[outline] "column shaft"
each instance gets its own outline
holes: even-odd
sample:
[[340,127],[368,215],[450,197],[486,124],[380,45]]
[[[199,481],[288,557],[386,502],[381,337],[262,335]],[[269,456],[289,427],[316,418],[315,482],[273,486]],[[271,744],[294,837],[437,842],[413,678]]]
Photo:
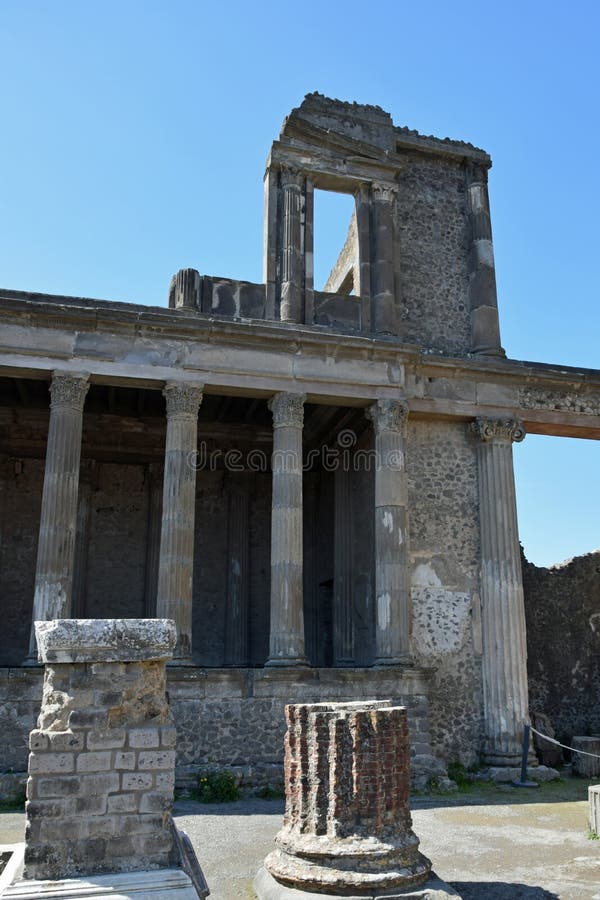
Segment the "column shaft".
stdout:
[[71,373],[54,371],[50,388],[51,405],[39,534],[29,658],[32,662],[36,655],[36,642],[33,621],[66,618],[72,616],[72,601],[79,478],[84,401],[89,387],[89,375],[85,373]]
[[352,560],[353,556],[353,533],[350,472],[340,468],[335,473],[334,563],[333,630],[333,653],[335,666],[354,666],[354,633]]
[[236,485],[231,487],[229,493],[228,518],[228,560],[225,640],[225,666],[248,666],[248,627],[249,559],[249,496],[246,490]]
[[147,617],[154,617],[156,613],[157,591],[160,551],[162,511],[162,498],[163,486],[160,468],[152,464],[147,467],[146,474],[148,489],[148,510],[146,534],[145,573],[144,598],[144,612]]
[[173,665],[192,664],[192,614],[196,472],[193,459],[197,448],[197,428],[198,412],[202,397],[202,386],[168,381],[163,392],[167,406],[167,424],[163,492],[163,501],[157,600],[157,615],[162,618],[174,619],[177,627],[177,643],[173,656]]
[[375,665],[392,665],[410,662],[410,640],[411,618],[410,589],[408,565],[408,544],[407,485],[404,453],[406,420],[408,415],[408,406],[405,401],[380,400],[366,412],[374,425],[376,460],[375,487],[375,582],[376,586],[375,617]]
[[302,435],[304,394],[281,393],[274,396],[268,404],[273,414],[274,428],[272,470],[271,586],[270,656],[267,665],[306,665],[303,604],[303,588],[302,455]]
[[478,464],[481,530],[481,588],[483,643],[483,691],[484,695],[485,757],[491,765],[517,765],[520,759],[523,727],[528,721],[528,700],[526,630],[512,454],[512,441],[522,441],[525,433],[520,423],[514,420],[501,420],[478,419],[473,427],[480,440],[478,447]]
[[471,318],[472,351],[479,354],[505,356],[504,351],[501,346],[498,313],[494,258],[487,181],[487,169],[481,166],[469,165],[466,172],[469,215],[471,230],[471,244],[469,270],[469,290]]
[[395,190],[391,185],[373,184],[372,189],[372,262],[371,266],[372,284],[372,302],[371,331],[378,333],[398,334],[398,323],[394,276],[394,221],[393,217]]
[[283,322],[302,322],[303,264],[302,229],[302,177],[292,170],[282,169],[281,174],[282,213],[281,262],[281,282],[280,317]]

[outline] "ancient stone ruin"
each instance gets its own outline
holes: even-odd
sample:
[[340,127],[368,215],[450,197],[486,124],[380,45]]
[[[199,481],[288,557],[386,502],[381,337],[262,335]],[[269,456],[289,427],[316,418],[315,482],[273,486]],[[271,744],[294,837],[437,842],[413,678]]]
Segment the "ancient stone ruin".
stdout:
[[[177,643],[166,679],[179,736],[177,778],[186,784],[207,764],[233,767],[246,784],[258,787],[281,780],[284,704],[390,698],[407,709],[412,746],[411,778],[419,785],[443,775],[449,762],[518,766],[531,684],[537,712],[551,715],[561,739],[594,733],[600,721],[600,706],[590,688],[600,676],[599,631],[588,601],[568,645],[576,680],[569,697],[579,704],[576,718],[565,715],[562,694],[547,688],[554,661],[545,636],[562,621],[563,579],[554,578],[553,609],[535,601],[528,638],[514,488],[513,449],[529,433],[600,439],[600,372],[510,359],[501,343],[488,190],[489,154],[469,143],[426,136],[397,125],[383,109],[310,95],[285,119],[266,166],[263,280],[258,284],[203,273],[194,260],[174,276],[162,307],[0,289],[0,548],[0,590],[3,620],[0,647],[0,792],[17,794],[26,779],[28,734],[34,726],[42,691],[42,673],[35,665],[34,619],[169,617],[177,624]],[[319,190],[348,194],[355,204],[347,241],[326,285],[315,284],[315,195]],[[529,598],[536,596],[536,573],[527,573]],[[596,591],[591,561],[584,583]]]
[[176,735],[165,694],[165,664],[176,646],[175,623],[165,620],[97,620],[58,620],[36,623],[37,648],[45,669],[43,699],[37,728],[31,732],[26,812],[27,821],[23,880],[12,885],[3,897],[80,897],[109,895],[157,898],[167,894],[175,900],[193,900],[208,894],[186,837],[179,834],[172,820]]
[[455,892],[431,875],[431,862],[418,851],[419,841],[413,831],[409,806],[410,748],[406,710],[385,701],[365,702],[301,704],[286,706],[285,769],[286,810],[283,827],[276,837],[276,848],[267,858],[254,883],[259,900],[284,900],[299,896],[393,897],[409,891],[411,897],[456,897]]

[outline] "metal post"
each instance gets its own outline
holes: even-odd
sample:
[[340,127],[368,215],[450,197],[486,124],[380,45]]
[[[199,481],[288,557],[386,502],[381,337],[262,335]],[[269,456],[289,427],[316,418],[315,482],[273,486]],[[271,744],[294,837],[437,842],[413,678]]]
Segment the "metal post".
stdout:
[[519,787],[536,788],[539,786],[537,782],[527,780],[527,764],[529,752],[530,728],[529,724],[524,725],[522,752],[520,779],[516,779],[512,781],[512,786]]

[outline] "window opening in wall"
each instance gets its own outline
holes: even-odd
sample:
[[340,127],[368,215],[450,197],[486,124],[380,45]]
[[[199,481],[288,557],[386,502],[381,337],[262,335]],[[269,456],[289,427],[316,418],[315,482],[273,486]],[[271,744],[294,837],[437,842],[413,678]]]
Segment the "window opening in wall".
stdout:
[[352,195],[320,190],[314,191],[314,286],[316,290],[349,295],[357,293],[354,281],[354,272],[357,254],[355,219],[355,201]]
[[520,539],[527,559],[538,566],[545,567],[559,564],[571,558],[592,552],[600,548],[600,530],[598,526],[598,509],[600,505],[600,480],[597,475],[600,458],[600,442],[591,440],[528,434],[523,442],[513,445],[516,488]]

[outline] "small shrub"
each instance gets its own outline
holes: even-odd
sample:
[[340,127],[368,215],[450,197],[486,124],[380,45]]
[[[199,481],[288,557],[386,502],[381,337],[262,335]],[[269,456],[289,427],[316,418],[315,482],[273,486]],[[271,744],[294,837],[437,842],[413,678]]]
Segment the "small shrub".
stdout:
[[587,836],[589,840],[591,840],[595,841],[600,840],[600,836],[597,832],[590,828],[588,830],[588,834]]
[[198,779],[198,787],[191,792],[193,798],[202,803],[214,803],[233,802],[239,799],[240,791],[233,774],[228,769],[216,772],[210,772],[200,775]]
[[6,799],[0,801],[0,812],[19,811],[24,810],[26,798],[25,793]]
[[459,762],[453,762],[448,765],[448,777],[454,781],[460,789],[469,786],[471,783],[467,775],[467,771],[463,765]]

